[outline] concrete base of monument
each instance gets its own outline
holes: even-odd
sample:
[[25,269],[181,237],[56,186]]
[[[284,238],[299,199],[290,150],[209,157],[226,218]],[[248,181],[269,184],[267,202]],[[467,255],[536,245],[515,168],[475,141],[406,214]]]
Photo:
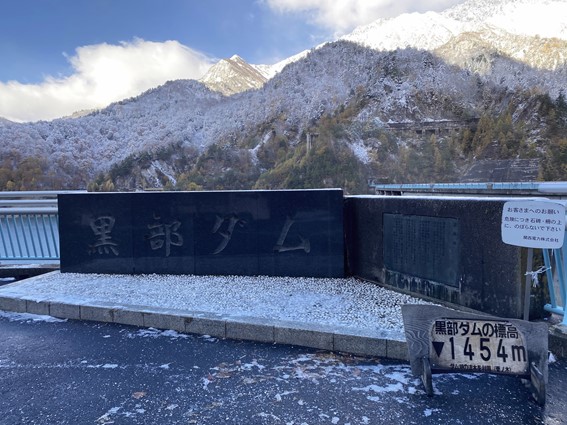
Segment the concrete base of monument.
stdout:
[[401,317],[400,305],[407,303],[425,303],[421,300],[354,279],[333,279],[214,276],[94,275],[53,272],[0,287],[0,310],[78,320],[96,321],[172,330],[215,337],[302,346],[363,356],[371,356],[406,361],[408,356]]
[[[389,290],[375,284],[354,279],[330,279],[221,276],[98,275],[55,272],[0,286],[0,310],[50,316],[74,320],[88,320],[162,329],[225,338],[303,346],[364,356],[373,356],[405,361],[409,359],[401,314],[401,304],[430,304],[426,301]],[[550,319],[549,349],[556,357],[567,358],[567,335],[565,327]]]

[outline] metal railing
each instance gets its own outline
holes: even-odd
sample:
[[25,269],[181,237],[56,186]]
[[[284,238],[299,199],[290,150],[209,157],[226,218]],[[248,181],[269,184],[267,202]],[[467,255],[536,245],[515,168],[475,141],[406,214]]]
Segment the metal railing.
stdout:
[[58,218],[56,209],[51,212],[34,209],[21,209],[10,211],[0,210],[0,261],[13,260],[59,260]]
[[374,193],[387,195],[392,194],[416,194],[420,193],[431,194],[472,194],[495,195],[547,196],[560,197],[567,197],[567,182],[489,182],[467,183],[434,183],[412,184],[380,184],[371,179],[368,182],[369,190]]
[[21,261],[41,261],[58,262],[60,257],[58,219],[57,194],[69,192],[47,191],[31,191],[29,192],[0,192],[0,262]]
[[567,237],[567,230],[562,248],[556,249],[544,249],[543,253],[548,285],[550,300],[550,304],[546,304],[544,307],[545,310],[556,314],[563,315],[562,325],[567,325]]

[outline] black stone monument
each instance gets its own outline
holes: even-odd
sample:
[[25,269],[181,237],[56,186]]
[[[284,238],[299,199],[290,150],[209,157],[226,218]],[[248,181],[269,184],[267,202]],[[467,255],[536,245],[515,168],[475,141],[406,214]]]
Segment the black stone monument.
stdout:
[[137,274],[156,273],[167,274],[304,276],[311,277],[344,277],[343,196],[341,189],[318,190],[126,193],[63,194],[58,196],[61,264],[61,272]]

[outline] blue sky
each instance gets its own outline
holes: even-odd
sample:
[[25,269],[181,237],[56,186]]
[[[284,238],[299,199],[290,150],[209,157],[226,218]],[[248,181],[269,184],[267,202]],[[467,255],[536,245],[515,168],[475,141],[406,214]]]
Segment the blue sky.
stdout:
[[333,35],[331,31],[311,24],[294,13],[279,13],[270,8],[267,4],[248,0],[25,0],[3,0],[0,6],[0,55],[3,59],[0,69],[0,81],[16,80],[22,83],[39,83],[48,75],[57,77],[71,74],[73,70],[65,56],[74,56],[75,49],[80,46],[129,42],[136,38],[157,42],[176,40],[213,58],[225,58],[237,53],[250,63],[268,63],[283,59],[311,47]]
[[464,0],[115,0],[0,0],[0,116],[16,121],[30,121],[60,117],[78,110],[105,106],[114,101],[133,96],[174,78],[200,78],[215,61],[237,54],[252,64],[271,64],[351,31],[357,26],[382,18],[389,18],[405,12],[442,10]]

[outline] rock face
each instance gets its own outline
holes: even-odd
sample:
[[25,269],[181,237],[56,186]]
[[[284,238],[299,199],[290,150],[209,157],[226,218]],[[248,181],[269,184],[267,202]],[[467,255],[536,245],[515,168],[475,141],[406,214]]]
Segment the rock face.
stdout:
[[213,66],[201,80],[209,89],[219,92],[226,96],[228,96],[248,90],[261,88],[268,79],[255,67],[249,64],[236,54],[228,59],[223,59]]
[[490,160],[486,160],[480,160],[475,162],[462,178],[461,181],[465,183],[480,182],[511,182],[534,181],[538,179],[539,171],[539,159],[518,159]]

